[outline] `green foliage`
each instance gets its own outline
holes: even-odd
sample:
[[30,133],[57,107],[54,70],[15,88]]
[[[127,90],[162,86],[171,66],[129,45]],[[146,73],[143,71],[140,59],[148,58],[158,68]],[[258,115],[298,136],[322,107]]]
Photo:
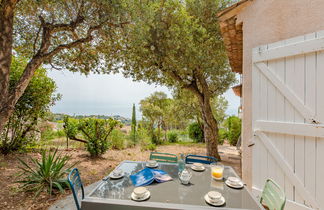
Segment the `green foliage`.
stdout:
[[131,77],[135,80],[140,80],[148,82],[167,86],[173,88],[185,89],[191,92],[199,101],[199,107],[204,115],[204,123],[212,126],[206,126],[203,128],[211,130],[205,133],[207,141],[205,146],[213,148],[208,150],[209,155],[219,156],[213,146],[217,146],[217,133],[213,132],[217,127],[217,122],[212,114],[210,102],[212,98],[222,95],[235,81],[235,74],[231,71],[225,49],[219,25],[217,13],[227,6],[227,0],[205,0],[201,1],[195,0],[164,0],[148,1],[144,3],[140,0],[136,0],[129,3],[129,14],[132,19],[133,24],[125,25],[125,37],[122,41],[125,48],[120,51],[122,55],[121,60],[124,75]]
[[241,134],[241,119],[235,116],[230,116],[225,120],[224,124],[227,130],[227,138],[230,144],[235,146],[237,142],[239,137]]
[[162,143],[161,137],[159,133],[155,131],[153,131],[153,134],[151,136],[151,142],[156,145],[161,145]]
[[124,39],[126,48],[123,56],[124,72],[127,76],[131,76],[138,80],[144,80],[150,82],[155,82],[161,84],[180,87],[188,84],[196,79],[196,75],[203,74],[212,93],[219,95],[226,91],[235,79],[234,74],[230,71],[217,17],[217,13],[225,7],[226,5],[224,0],[212,0],[198,1],[188,0],[184,1],[172,0],[160,0],[156,1],[149,1],[144,4],[140,1],[132,1],[129,6],[129,11],[134,23],[125,26],[127,38]]
[[61,130],[53,131],[52,128],[49,128],[45,129],[45,130],[41,132],[41,140],[44,141],[52,140],[52,139],[64,137],[65,135],[65,134],[64,130]]
[[227,136],[228,134],[226,130],[227,129],[221,128],[219,130],[219,136],[218,143],[221,145],[223,145],[224,141],[227,140]]
[[[29,59],[41,48],[41,43],[47,41],[50,49],[42,53],[48,53],[54,51],[59,46],[69,45],[70,43],[75,42],[74,46],[68,47],[63,47],[63,50],[56,50],[57,54],[53,54],[47,58],[52,65],[73,71],[80,71],[87,74],[91,71],[97,72],[108,71],[113,71],[118,60],[116,54],[121,46],[118,40],[122,30],[122,26],[130,21],[126,15],[124,0],[97,0],[81,1],[67,0],[45,1],[41,1],[20,1],[15,10],[14,37],[14,48],[17,53],[23,55]],[[57,30],[51,30],[49,40],[43,40],[38,31],[42,29],[39,16],[42,16],[49,28],[55,25],[66,24],[72,23],[70,27],[62,27]],[[91,33],[88,28],[97,28]],[[91,34],[91,39],[87,38],[89,34]],[[77,40],[81,40],[79,46]],[[55,59],[51,58],[55,55]]]
[[178,133],[174,131],[169,131],[167,134],[168,141],[171,143],[173,143],[178,142],[179,136],[178,138]]
[[[52,79],[48,77],[44,68],[39,68],[36,72],[25,91],[16,104],[14,113],[11,116],[2,133],[0,133],[0,152],[6,154],[12,151],[22,149],[28,145],[34,139],[35,131],[37,131],[37,126],[40,118],[47,118],[50,106],[54,105],[56,101],[60,99],[60,94],[53,94],[56,90],[56,84]],[[12,90],[18,82],[23,72],[24,67],[27,63],[26,59],[18,57],[14,57],[12,61],[10,77],[10,90]]]
[[64,116],[63,120],[64,122],[63,127],[66,137],[71,139],[75,137],[76,137],[79,132],[79,121],[76,119],[71,118],[66,115],[67,116]]
[[[189,91],[178,88],[173,90],[173,109],[170,113],[177,113],[176,115],[170,114],[174,119],[177,123],[176,125],[181,127],[180,122],[182,122],[182,125],[186,125],[187,121],[193,120],[197,121],[202,124],[203,118],[199,102],[195,95]],[[223,122],[226,116],[225,112],[228,106],[228,101],[222,96],[216,96],[211,99],[211,107],[215,118],[220,125]]]
[[[165,121],[168,106],[170,101],[167,97],[167,95],[163,92],[155,92],[148,97],[140,101],[140,109],[142,113],[144,120],[147,120],[149,123],[149,128],[151,135],[152,142],[156,144],[160,144],[162,143],[161,134],[161,128],[165,130],[166,130],[166,126]],[[154,129],[156,126],[157,130],[155,132]]]
[[147,150],[154,151],[156,150],[156,145],[152,143],[150,144],[148,144],[146,148]]
[[81,132],[86,140],[87,140],[86,148],[89,153],[90,153],[91,157],[97,157],[103,154],[107,151],[109,146],[108,143],[108,137],[116,126],[120,123],[112,118],[107,120],[91,118],[84,118],[86,119],[81,119],[78,127]]
[[114,149],[120,150],[125,149],[125,140],[126,138],[125,134],[124,134],[119,130],[113,130],[110,135],[110,141],[111,139],[110,145],[111,143],[111,148]]
[[156,146],[157,148],[156,144],[152,143],[147,143],[149,144],[143,144],[141,148],[141,150],[145,151],[149,150],[150,151],[156,151]]
[[226,113],[225,113],[228,107],[228,102],[225,97],[221,96],[216,97],[212,98],[211,102],[213,114],[218,123],[221,124],[224,120],[226,117]]
[[43,159],[39,160],[35,158],[31,158],[31,164],[20,159],[21,164],[20,168],[22,172],[18,175],[19,179],[18,183],[22,183],[22,190],[35,192],[35,196],[39,195],[42,191],[46,190],[48,194],[52,194],[57,190],[64,194],[64,188],[68,187],[66,176],[69,171],[73,166],[67,167],[69,156],[63,156],[57,153],[57,149],[53,152],[48,152],[47,154],[44,150],[41,154]]
[[204,140],[204,134],[200,124],[198,123],[193,123],[189,125],[188,130],[188,134],[190,138],[196,142],[203,142]]
[[136,111],[135,104],[133,104],[132,115],[131,131],[131,138],[133,142],[134,145],[137,141],[137,136],[135,135],[137,135],[136,131],[137,127],[136,118]]

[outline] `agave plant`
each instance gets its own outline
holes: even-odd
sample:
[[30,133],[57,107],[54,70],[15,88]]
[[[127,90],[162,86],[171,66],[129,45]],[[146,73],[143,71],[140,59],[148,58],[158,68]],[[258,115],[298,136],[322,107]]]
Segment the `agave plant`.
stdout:
[[68,187],[68,183],[66,178],[66,174],[70,171],[73,166],[67,167],[67,164],[71,156],[57,154],[57,148],[54,152],[50,152],[42,151],[41,156],[42,156],[41,160],[34,158],[30,158],[32,163],[33,164],[29,164],[23,160],[19,159],[22,165],[20,166],[21,172],[18,176],[20,179],[17,183],[22,183],[22,190],[27,191],[31,191],[35,192],[35,196],[38,196],[42,191],[46,190],[51,196],[54,190],[58,190],[62,193],[64,193],[64,189]]

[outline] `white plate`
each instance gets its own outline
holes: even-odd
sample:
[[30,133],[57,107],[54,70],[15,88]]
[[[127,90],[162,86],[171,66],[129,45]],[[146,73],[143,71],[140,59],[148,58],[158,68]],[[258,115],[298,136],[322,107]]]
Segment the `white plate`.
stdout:
[[225,198],[222,196],[220,200],[221,201],[215,202],[210,201],[209,196],[208,198],[208,194],[207,193],[204,197],[205,201],[209,204],[215,206],[221,206],[225,204]]
[[151,166],[147,164],[149,163],[146,163],[146,167],[150,168],[154,168],[158,167],[158,163],[155,164],[157,165]]
[[191,167],[192,170],[200,172],[205,170],[205,169],[204,165],[202,168],[196,168],[193,164]]
[[244,187],[244,186],[243,182],[240,182],[234,185],[232,184],[227,180],[226,179],[225,184],[228,185],[228,186],[236,189],[240,189]]
[[132,200],[137,201],[142,201],[147,200],[150,196],[150,191],[147,191],[145,195],[146,196],[144,196],[141,198],[140,199],[136,198],[136,197],[134,193],[135,192],[132,192],[131,197]]
[[112,175],[114,174],[112,173],[108,176],[112,179],[119,179],[123,177],[124,175],[124,173],[123,173],[119,176]]

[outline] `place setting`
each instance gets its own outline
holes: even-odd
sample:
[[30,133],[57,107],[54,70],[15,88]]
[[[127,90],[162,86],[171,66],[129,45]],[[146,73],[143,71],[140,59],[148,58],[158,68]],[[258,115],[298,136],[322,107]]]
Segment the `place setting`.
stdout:
[[206,202],[207,203],[213,206],[221,206],[225,204],[225,199],[220,192],[216,191],[211,191],[207,193],[204,197],[204,198]]
[[191,169],[194,171],[201,172],[205,170],[205,168],[203,164],[201,163],[194,163],[191,165]]
[[123,177],[124,177],[124,171],[122,170],[123,169],[117,168],[111,172],[107,177],[103,178],[103,181],[107,181],[109,179],[119,179]]
[[158,167],[159,164],[158,163],[156,160],[150,160],[146,162],[146,167],[150,168],[154,168]]
[[228,177],[226,181],[225,182],[226,185],[232,188],[236,189],[240,189],[244,187],[244,183],[241,181],[242,180],[236,177]]
[[119,179],[123,177],[124,175],[124,173],[122,169],[117,168],[116,170],[115,168],[114,172],[113,170],[109,177],[112,179]]
[[145,187],[136,187],[131,194],[131,199],[135,201],[144,201],[150,198],[150,191]]

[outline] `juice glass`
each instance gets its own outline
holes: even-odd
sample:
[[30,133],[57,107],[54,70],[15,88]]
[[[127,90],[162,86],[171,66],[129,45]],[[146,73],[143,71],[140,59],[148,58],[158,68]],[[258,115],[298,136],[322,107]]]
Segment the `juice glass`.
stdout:
[[223,179],[224,165],[217,163],[212,163],[210,164],[211,170],[211,175],[213,179],[217,180],[221,180]]

